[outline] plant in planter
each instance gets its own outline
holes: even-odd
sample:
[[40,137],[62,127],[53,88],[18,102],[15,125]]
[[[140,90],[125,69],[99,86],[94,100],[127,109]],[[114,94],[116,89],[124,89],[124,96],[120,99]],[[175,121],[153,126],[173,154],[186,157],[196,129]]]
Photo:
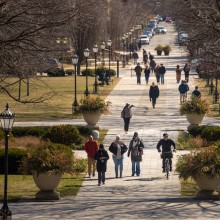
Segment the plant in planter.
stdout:
[[180,156],[178,159],[176,166],[176,170],[179,174],[179,177],[184,179],[185,180],[191,177],[195,180],[200,189],[200,191],[195,195],[199,199],[214,199],[219,197],[218,193],[214,191],[220,184],[220,147],[214,146],[208,146],[210,147],[206,147],[195,150],[188,154]]
[[163,51],[165,55],[169,55],[169,54],[172,50],[172,48],[168,45],[167,45],[163,47]]
[[191,97],[191,98],[184,102],[180,107],[180,111],[181,115],[186,115],[186,117],[188,121],[191,125],[196,125],[200,124],[203,119],[204,115],[209,112],[209,106],[206,100],[199,99],[195,97]]
[[57,192],[55,190],[59,183],[61,179],[63,173],[69,173],[73,171],[73,167],[74,161],[73,154],[70,148],[64,145],[58,144],[54,144],[50,142],[42,142],[41,144],[28,150],[27,157],[23,157],[21,168],[24,174],[33,174],[34,180],[37,186],[40,190],[36,195],[36,199],[51,200],[56,200],[60,198],[60,194]]
[[157,55],[161,55],[163,50],[163,46],[159,44],[153,49],[157,51]]
[[78,110],[79,112],[83,114],[84,121],[85,120],[88,124],[89,126],[93,126],[97,124],[99,120],[102,113],[108,113],[108,109],[111,102],[107,101],[107,102],[100,98],[101,97],[93,96],[89,96],[80,100],[80,104]]

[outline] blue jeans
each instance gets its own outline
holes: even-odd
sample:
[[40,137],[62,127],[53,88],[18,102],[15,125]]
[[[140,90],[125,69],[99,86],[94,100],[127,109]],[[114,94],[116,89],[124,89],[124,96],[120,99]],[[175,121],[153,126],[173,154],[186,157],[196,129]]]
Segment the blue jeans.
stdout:
[[137,65],[137,58],[134,58],[134,65]]
[[138,175],[139,177],[140,173],[140,162],[136,162],[132,160],[132,174],[135,174],[135,172],[137,176]]
[[164,74],[160,74],[161,84],[164,84]]
[[122,176],[123,166],[123,160],[124,158],[123,155],[120,159],[116,159],[116,156],[114,155],[112,156],[115,166],[115,174],[117,178],[118,176],[118,168],[120,171],[120,178]]

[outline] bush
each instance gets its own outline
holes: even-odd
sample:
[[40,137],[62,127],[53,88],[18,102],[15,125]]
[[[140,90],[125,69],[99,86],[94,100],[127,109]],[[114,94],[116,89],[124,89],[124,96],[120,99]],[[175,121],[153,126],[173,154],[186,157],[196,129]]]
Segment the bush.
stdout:
[[86,137],[92,134],[92,129],[85,126],[77,126],[78,129],[80,134]]
[[75,71],[73,69],[69,69],[65,71],[65,75],[66,74],[69,76],[74,75]]
[[74,172],[78,173],[85,172],[87,168],[87,159],[80,159],[76,158],[75,157],[73,166]]
[[33,127],[14,127],[12,131],[12,133],[14,137],[31,136],[40,137],[44,136],[48,129],[52,127],[46,126],[35,126]]
[[[15,148],[9,148],[8,153],[8,174],[20,174],[19,168],[21,164],[22,159],[27,156],[27,151],[23,149]],[[0,174],[4,174],[4,166],[5,160],[4,149],[0,149]]]
[[81,144],[82,142],[82,138],[77,127],[75,127],[71,125],[58,125],[60,126],[55,126],[51,127],[43,137],[44,140],[48,140],[48,138],[51,142],[60,144],[69,145],[69,146],[73,143],[77,145]]
[[51,68],[49,69],[45,72],[49,75],[48,76],[52,77],[56,77],[65,76],[65,71],[63,69],[55,68]]
[[208,126],[202,131],[201,136],[202,138],[210,142],[212,142],[219,141],[220,139],[220,127],[218,126]]
[[[101,67],[97,68],[96,72],[97,70],[97,75],[98,75],[103,72],[104,72],[108,73],[109,71],[109,69],[108,68],[104,68]],[[116,71],[112,69],[110,69],[110,76],[115,76],[116,75]]]
[[200,137],[203,131],[207,126],[205,125],[201,125],[203,126],[193,126],[192,128],[188,129],[189,134],[195,137],[200,135]]
[[81,71],[82,75],[82,76],[86,76],[88,72],[88,76],[90,76],[94,77],[95,75],[95,70],[91,69],[86,69],[88,70],[83,70]]

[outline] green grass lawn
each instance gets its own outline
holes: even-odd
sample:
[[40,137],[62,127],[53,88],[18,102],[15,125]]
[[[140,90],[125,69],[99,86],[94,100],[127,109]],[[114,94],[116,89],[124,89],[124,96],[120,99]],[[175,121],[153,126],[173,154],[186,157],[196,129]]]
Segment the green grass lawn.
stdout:
[[[37,96],[40,96],[51,91],[54,91],[54,96],[48,100],[43,103],[31,104],[25,104],[19,103],[10,98],[4,93],[0,93],[1,107],[3,112],[6,103],[8,103],[11,111],[16,114],[16,121],[38,121],[49,120],[70,119],[78,117],[72,115],[72,104],[74,100],[74,76],[66,76],[64,77],[37,77],[34,83],[36,83],[41,87],[37,89],[37,88],[33,86],[30,87],[30,96],[28,97],[26,95],[26,86],[25,82],[22,83],[22,87],[21,98],[34,98]],[[86,82],[86,77],[81,76],[77,76],[77,101],[79,102],[82,97],[84,97],[84,94]],[[109,94],[114,87],[119,82],[120,78],[114,77],[114,81],[107,86],[99,86],[100,95],[103,99]],[[91,95],[93,91],[94,77],[88,77],[88,84]],[[14,86],[12,90],[11,88],[11,93],[16,96],[18,96],[18,88]],[[38,80],[42,79],[48,86],[47,86]],[[51,90],[47,88],[49,87]]]
[[[17,200],[21,198],[23,196],[28,197],[26,196],[34,197],[35,195],[39,190],[36,186],[34,182],[33,177],[29,175],[9,175],[8,178],[8,199],[11,200]],[[62,179],[57,189],[61,194],[61,196],[75,196],[81,186],[85,176],[85,174],[74,174],[68,175],[70,174],[65,174],[62,178]],[[3,199],[4,179],[4,175],[0,175],[0,189],[1,189],[0,193],[0,197],[1,201]]]

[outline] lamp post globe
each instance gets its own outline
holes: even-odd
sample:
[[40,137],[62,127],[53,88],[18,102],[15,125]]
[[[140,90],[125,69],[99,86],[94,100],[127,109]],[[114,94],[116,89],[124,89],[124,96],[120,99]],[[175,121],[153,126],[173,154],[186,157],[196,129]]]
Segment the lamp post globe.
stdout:
[[97,93],[96,94],[98,93],[98,89],[97,74],[97,69],[96,71],[97,67],[97,60],[98,46],[96,45],[94,45],[93,49],[95,60],[95,77],[94,88],[93,93]]
[[5,158],[4,171],[5,169],[4,176],[4,192],[3,205],[0,211],[0,219],[8,219],[6,220],[12,219],[12,213],[9,208],[8,205],[7,189],[8,187],[8,142],[9,132],[12,131],[13,124],[15,119],[15,114],[14,114],[9,110],[9,106],[8,103],[6,106],[6,110],[2,113],[0,115],[1,122],[3,130],[5,134]]
[[111,48],[112,42],[109,38],[107,41],[107,45],[109,50],[109,78],[110,76],[110,69],[111,55]]
[[84,51],[84,55],[86,59],[86,89],[84,93],[86,97],[87,96],[90,94],[88,88],[88,64],[89,50],[87,47]]
[[77,86],[76,75],[77,75],[76,71],[76,67],[78,63],[78,57],[77,55],[73,55],[72,62],[74,66],[74,101],[72,105],[72,112],[73,114],[76,109],[78,105],[77,98]]
[[102,67],[104,68],[105,63],[104,60],[104,55],[105,45],[106,47],[105,42],[103,42],[101,43],[102,57]]

